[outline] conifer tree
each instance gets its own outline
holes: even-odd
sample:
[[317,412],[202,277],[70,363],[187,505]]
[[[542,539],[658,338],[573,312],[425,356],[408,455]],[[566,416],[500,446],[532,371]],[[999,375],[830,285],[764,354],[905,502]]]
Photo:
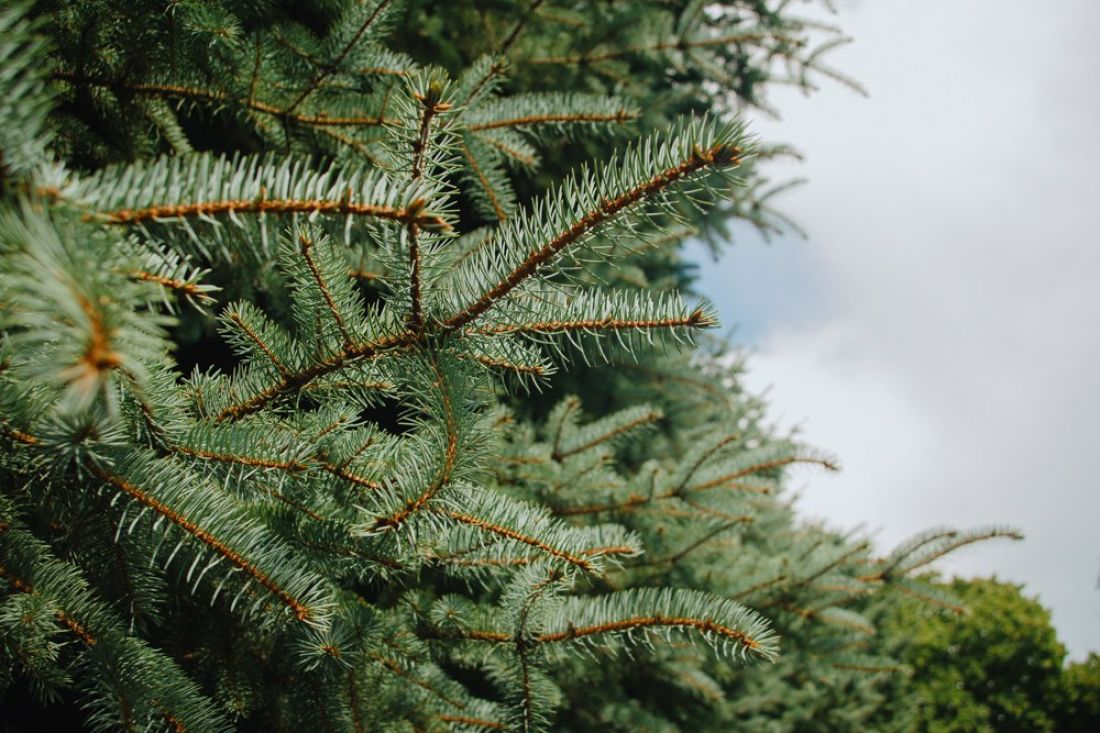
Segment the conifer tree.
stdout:
[[9,703],[22,693],[93,730],[714,730],[787,721],[844,696],[834,715],[854,726],[867,715],[876,677],[898,666],[874,654],[873,625],[860,611],[898,591],[950,606],[955,602],[909,576],[949,550],[1011,530],[933,531],[878,559],[867,542],[795,520],[783,478],[800,464],[834,470],[836,461],[768,428],[762,402],[738,388],[739,361],[703,331],[717,324],[710,305],[678,294],[691,280],[675,251],[688,235],[721,240],[725,221],[741,216],[767,232],[783,224],[760,163],[788,149],[755,141],[742,123],[745,109],[766,110],[766,85],[841,77],[821,60],[842,39],[836,30],[798,18],[785,2],[541,2],[450,3],[319,0],[307,3],[82,0],[9,6],[0,11],[0,653]]

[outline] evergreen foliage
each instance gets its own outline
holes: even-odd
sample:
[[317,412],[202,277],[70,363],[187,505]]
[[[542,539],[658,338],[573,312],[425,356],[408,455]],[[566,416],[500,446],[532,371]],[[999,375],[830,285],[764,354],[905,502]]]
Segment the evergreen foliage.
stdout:
[[821,61],[840,33],[798,18],[785,2],[309,2],[83,2],[9,6],[0,12],[0,579],[0,653],[10,700],[23,689],[94,730],[540,730],[791,729],[823,707],[849,727],[869,718],[879,679],[900,666],[877,652],[866,606],[897,591],[954,604],[911,574],[956,547],[1011,531],[931,532],[878,559],[867,542],[796,521],[783,487],[799,464],[835,469],[835,461],[766,426],[763,403],[737,387],[738,362],[701,332],[717,323],[709,306],[678,294],[690,279],[675,246],[693,233],[719,242],[730,217],[744,217],[766,232],[783,225],[759,163],[788,149],[752,140],[737,112],[765,106],[767,84],[844,78]]

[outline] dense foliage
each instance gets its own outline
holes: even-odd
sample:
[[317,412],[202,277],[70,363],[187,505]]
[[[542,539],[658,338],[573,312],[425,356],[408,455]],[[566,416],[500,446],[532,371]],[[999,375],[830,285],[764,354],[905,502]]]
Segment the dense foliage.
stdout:
[[1060,712],[1056,722],[1057,730],[1069,733],[1085,733],[1094,729],[1100,721],[1100,654],[1091,651],[1085,660],[1068,664],[1063,673],[1063,698],[1059,707]]
[[892,680],[897,686],[880,715],[904,722],[903,729],[928,732],[967,731],[1092,731],[1100,721],[1100,659],[1094,652],[1084,661],[1065,664],[1066,650],[1057,638],[1049,610],[1027,595],[1021,586],[992,578],[942,581],[929,577],[929,583],[965,603],[965,609],[933,609],[916,599],[900,599],[880,607],[878,626],[884,649],[906,664],[911,674]]
[[1021,587],[992,579],[954,580],[941,586],[964,603],[968,613],[961,616],[912,602],[900,602],[892,606],[890,619],[881,625],[884,635],[896,638],[902,651],[898,657],[912,668],[911,694],[899,699],[899,703],[913,706],[915,730],[941,733],[984,730],[1011,731],[1054,731],[1062,696],[1062,666],[1066,651],[1050,622],[1050,613],[1035,600],[1022,595]]
[[729,730],[855,730],[873,722],[900,664],[885,656],[869,615],[900,591],[949,608],[958,601],[912,575],[953,549],[1009,530],[931,530],[878,559],[867,541],[797,522],[783,489],[786,473],[800,464],[834,469],[834,460],[768,428],[762,402],[739,389],[737,358],[699,332],[716,324],[708,305],[680,297],[691,281],[676,246],[693,234],[718,243],[733,216],[769,231],[782,225],[762,165],[788,148],[751,139],[740,116],[764,109],[767,85],[842,78],[821,60],[842,39],[836,29],[800,19],[787,2],[574,1],[138,2],[86,0],[0,9],[0,579],[0,646],[9,706],[48,703],[38,722],[106,730]]

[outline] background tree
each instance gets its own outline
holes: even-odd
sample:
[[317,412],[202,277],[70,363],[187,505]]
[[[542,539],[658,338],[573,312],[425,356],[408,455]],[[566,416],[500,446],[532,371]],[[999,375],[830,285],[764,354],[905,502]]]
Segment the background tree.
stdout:
[[1069,663],[1063,674],[1064,699],[1061,708],[1061,712],[1057,720],[1057,730],[1081,733],[1094,729],[1100,719],[1100,655],[1092,651],[1084,661]]
[[[1021,586],[992,579],[955,580],[937,585],[964,603],[966,612],[932,609],[917,601],[893,603],[881,627],[885,637],[892,640],[900,660],[912,668],[911,695],[898,695],[895,704],[910,704],[916,731],[1061,731],[1058,721],[1063,702],[1063,662],[1066,652],[1051,624],[1049,610],[1023,593]],[[1083,681],[1089,668],[1085,664],[1066,674],[1066,681]]]

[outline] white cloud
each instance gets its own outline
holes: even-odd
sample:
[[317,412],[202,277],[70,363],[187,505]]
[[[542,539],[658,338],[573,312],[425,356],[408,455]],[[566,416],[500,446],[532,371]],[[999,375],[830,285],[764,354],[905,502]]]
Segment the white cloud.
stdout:
[[[844,529],[866,522],[883,552],[921,529],[943,525],[964,528],[1004,523],[1022,529],[1028,539],[1022,543],[995,542],[970,548],[938,564],[942,569],[968,576],[993,574],[1020,583],[1054,609],[1055,623],[1076,657],[1100,646],[1100,594],[1093,591],[1100,568],[1100,548],[1094,540],[1100,497],[1089,485],[1100,462],[1087,448],[1088,424],[1060,425],[1041,415],[1037,425],[1021,429],[1021,421],[1000,418],[989,411],[1014,402],[1015,384],[1004,393],[996,386],[982,391],[979,373],[951,374],[983,394],[964,404],[948,405],[906,380],[858,324],[834,322],[813,329],[773,331],[751,361],[747,384],[753,390],[768,390],[773,414],[783,426],[800,425],[802,440],[839,454],[844,468],[840,474],[803,474],[796,480],[803,490],[799,510],[808,517],[823,518]],[[1068,410],[1057,404],[1050,407],[1054,420],[1065,419]],[[1017,407],[1024,413],[1038,413],[1024,400]],[[1084,431],[1074,438],[1069,431]]]
[[819,269],[822,311],[811,324],[779,320],[759,343],[750,378],[756,385],[774,384],[773,404],[789,421],[805,422],[807,439],[839,454],[847,469],[839,477],[806,477],[805,511],[847,526],[866,519],[886,545],[931,524],[1013,523],[1026,531],[1027,542],[977,548],[945,567],[1022,581],[1054,609],[1056,625],[1076,656],[1100,645],[1100,535],[1095,526],[1100,520],[1100,391],[1096,384],[1100,355],[1100,95],[1092,75],[1100,65],[1100,50],[1091,37],[1100,20],[1100,3],[1064,2],[1039,11],[1021,2],[918,3],[879,0],[836,18],[857,41],[833,61],[871,88],[870,101],[832,88],[808,101],[778,93],[773,100],[787,116],[782,123],[754,125],[770,138],[795,142],[810,156],[800,170],[812,183],[788,198],[784,205],[812,234],[807,256]]

